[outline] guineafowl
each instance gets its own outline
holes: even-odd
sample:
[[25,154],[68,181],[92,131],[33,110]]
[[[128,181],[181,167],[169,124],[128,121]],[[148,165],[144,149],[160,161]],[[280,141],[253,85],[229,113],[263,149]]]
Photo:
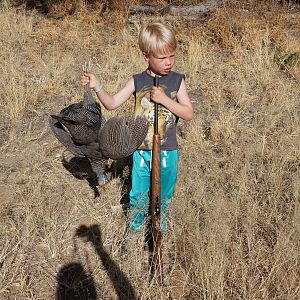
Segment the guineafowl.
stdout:
[[54,118],[67,128],[70,134],[71,138],[76,145],[86,145],[86,146],[98,141],[98,135],[99,131],[104,124],[105,120],[101,113],[101,109],[100,104],[96,102],[91,92],[90,88],[86,85],[84,88],[84,100],[77,103],[72,104],[61,110],[60,115],[51,115],[52,118]]
[[90,163],[93,171],[97,176],[99,185],[105,182],[104,172],[108,157],[115,160],[129,156],[134,152],[143,141],[146,136],[148,129],[148,122],[145,117],[137,116],[138,117],[131,116],[127,118],[123,117],[113,117],[106,121],[101,112],[100,104],[95,101],[88,83],[84,88],[84,100],[77,103],[72,104],[61,110],[58,115],[51,115],[49,119],[50,126],[54,134],[61,143],[71,152],[78,157],[87,157]]

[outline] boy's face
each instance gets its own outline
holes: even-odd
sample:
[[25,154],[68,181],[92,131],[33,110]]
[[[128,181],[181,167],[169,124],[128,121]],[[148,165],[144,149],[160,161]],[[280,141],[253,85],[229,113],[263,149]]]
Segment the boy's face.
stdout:
[[149,65],[149,69],[151,73],[151,75],[167,75],[171,70],[174,65],[175,61],[176,53],[175,51],[170,51],[172,52],[168,52],[161,54],[149,54],[145,53],[143,54],[145,59],[148,63]]

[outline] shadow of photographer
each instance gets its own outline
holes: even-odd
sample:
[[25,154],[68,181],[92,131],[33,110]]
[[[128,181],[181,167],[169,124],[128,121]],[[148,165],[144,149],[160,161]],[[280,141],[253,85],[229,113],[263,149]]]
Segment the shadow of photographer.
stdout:
[[127,277],[121,270],[114,260],[111,259],[110,255],[103,246],[100,229],[98,225],[93,225],[88,227],[83,225],[78,228],[75,235],[85,240],[85,242],[91,242],[96,252],[99,257],[101,262],[107,273],[120,300],[137,300],[136,293],[132,285]]
[[[75,237],[80,237],[85,243],[90,242],[98,256],[116,292],[119,300],[136,300],[138,299],[135,291],[127,276],[123,273],[119,267],[110,256],[110,255],[105,249],[102,241],[100,229],[98,225],[93,225],[89,226],[81,225],[76,231]],[[72,263],[63,267],[59,272],[57,277],[58,283],[56,294],[56,300],[86,299],[91,300],[97,300],[97,293],[92,275],[86,273],[83,267],[80,263]]]
[[56,292],[56,300],[82,300],[86,299],[91,300],[97,300],[97,293],[94,281],[91,275],[87,274],[83,266],[79,263],[74,262],[66,265],[60,270],[57,277],[58,285]]

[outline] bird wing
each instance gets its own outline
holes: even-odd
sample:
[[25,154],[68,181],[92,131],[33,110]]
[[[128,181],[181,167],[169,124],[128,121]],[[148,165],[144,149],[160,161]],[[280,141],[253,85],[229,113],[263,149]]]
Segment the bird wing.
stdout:
[[59,116],[71,124],[85,124],[88,126],[93,126],[101,121],[102,114],[101,113],[101,108],[99,103],[94,102],[88,105],[83,101],[79,101],[81,102],[71,104],[60,111]]
[[100,149],[104,156],[113,159],[118,159],[126,157],[132,154],[141,144],[145,138],[148,131],[148,122],[145,117],[139,116],[136,117],[132,116],[127,118],[123,117],[113,117],[108,120],[104,125],[99,132],[99,136],[98,140]]
[[89,158],[98,159],[102,159],[103,157],[103,156],[99,148],[99,144],[96,142],[86,145],[82,145],[78,146],[83,154],[87,157]]
[[75,145],[69,133],[56,118],[55,118],[51,116],[49,118],[49,124],[52,131],[56,137],[67,149],[68,150],[76,156],[79,157],[83,157],[85,156],[78,146]]

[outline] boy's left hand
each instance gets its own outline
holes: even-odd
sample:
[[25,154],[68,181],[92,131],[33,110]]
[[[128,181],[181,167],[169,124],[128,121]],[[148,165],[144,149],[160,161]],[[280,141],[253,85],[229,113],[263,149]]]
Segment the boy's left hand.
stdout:
[[153,86],[150,93],[150,97],[152,101],[158,104],[162,104],[165,97],[167,97],[164,91],[161,87],[157,87]]

